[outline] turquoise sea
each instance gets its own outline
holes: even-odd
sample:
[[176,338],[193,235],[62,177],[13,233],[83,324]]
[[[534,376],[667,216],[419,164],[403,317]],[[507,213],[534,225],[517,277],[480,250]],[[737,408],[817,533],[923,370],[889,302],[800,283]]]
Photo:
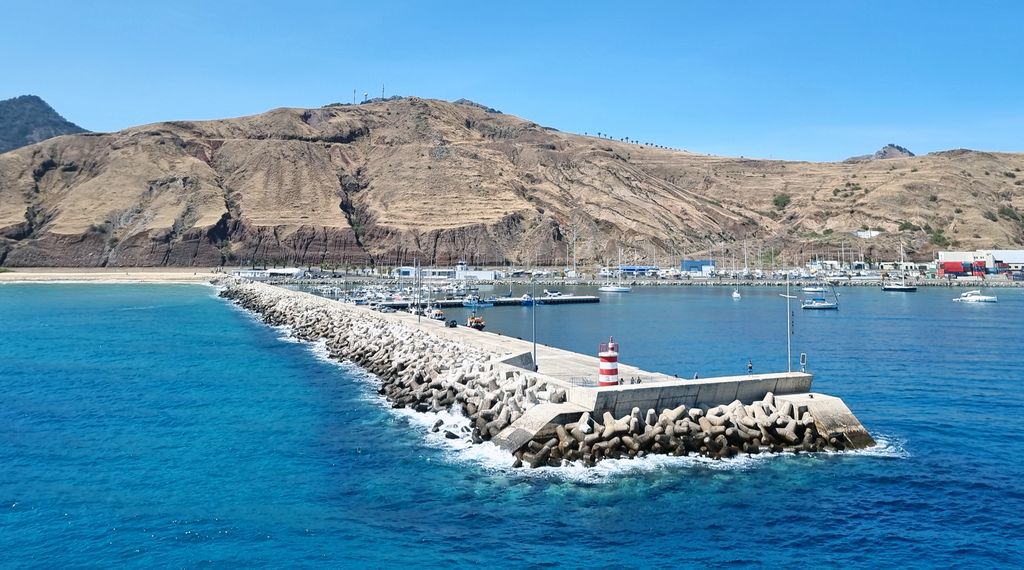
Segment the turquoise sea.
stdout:
[[[807,352],[816,390],[841,396],[882,444],[871,452],[765,457],[719,462],[682,458],[604,462],[594,469],[509,470],[509,457],[481,447],[456,449],[427,430],[432,420],[391,410],[378,399],[370,377],[353,367],[326,362],[317,345],[293,342],[198,285],[0,285],[0,548],[3,567],[408,567],[525,567],[586,568],[739,566],[878,567],[1024,566],[1024,445],[1019,433],[1024,402],[1024,290],[998,290],[998,305],[961,305],[950,300],[958,291],[928,288],[913,294],[885,294],[875,289],[843,289],[839,312],[794,312],[794,353]],[[774,288],[744,288],[741,302],[730,299],[731,288],[639,288],[596,305],[486,308],[487,329],[530,339],[535,315],[540,342],[591,353],[608,334],[621,341],[622,361],[686,377],[742,373],[749,358],[758,372],[785,368],[785,302]]]

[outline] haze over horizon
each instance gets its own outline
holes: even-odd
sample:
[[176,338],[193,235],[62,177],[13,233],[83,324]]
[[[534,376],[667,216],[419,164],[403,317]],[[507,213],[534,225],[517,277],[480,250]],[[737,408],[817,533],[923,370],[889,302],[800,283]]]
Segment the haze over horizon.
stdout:
[[[837,161],[896,143],[918,154],[955,148],[1024,152],[1019,133],[1024,126],[1023,80],[1014,71],[1024,52],[1016,30],[1024,7],[1015,3],[860,3],[848,6],[807,3],[781,8],[752,3],[728,6],[653,4],[622,10],[619,4],[593,4],[585,13],[574,6],[528,3],[501,10],[461,2],[437,6],[400,2],[384,7],[312,3],[297,11],[280,2],[256,5],[234,2],[136,6],[126,2],[106,2],[99,7],[59,1],[40,14],[38,4],[15,2],[7,7],[0,45],[10,57],[0,86],[0,100],[23,94],[38,94],[67,119],[90,130],[109,131],[157,121],[213,119],[260,113],[275,107],[315,107],[369,95],[404,95],[451,100],[466,98],[562,131],[593,134],[597,132],[709,154],[797,160]],[[46,18],[46,35],[23,23]]]

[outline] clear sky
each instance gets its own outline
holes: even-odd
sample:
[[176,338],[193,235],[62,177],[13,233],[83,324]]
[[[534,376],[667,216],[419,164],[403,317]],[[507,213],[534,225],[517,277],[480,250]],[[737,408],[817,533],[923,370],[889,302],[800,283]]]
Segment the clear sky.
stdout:
[[602,132],[712,154],[809,160],[839,160],[895,142],[919,153],[955,148],[1024,152],[1024,1],[670,2],[445,2],[384,2],[134,1],[4,1],[0,9],[0,99],[31,93],[43,97],[65,117],[90,130],[107,131],[160,120],[219,118],[257,113],[279,106],[310,107],[352,99],[352,91],[395,94],[455,100],[461,96],[566,132]]

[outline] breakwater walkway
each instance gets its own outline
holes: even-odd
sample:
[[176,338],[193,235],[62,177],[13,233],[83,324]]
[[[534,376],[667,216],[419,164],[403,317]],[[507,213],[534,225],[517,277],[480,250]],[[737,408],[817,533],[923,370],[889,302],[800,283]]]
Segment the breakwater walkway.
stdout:
[[463,327],[447,328],[442,323],[404,314],[383,314],[364,308],[266,284],[229,278],[220,280],[221,296],[232,299],[270,324],[288,326],[293,336],[308,341],[324,341],[332,358],[351,361],[373,372],[380,380],[379,392],[395,407],[408,407],[420,412],[457,411],[471,419],[471,427],[434,426],[450,438],[492,442],[514,454],[513,465],[559,465],[568,460],[591,465],[606,458],[641,457],[650,454],[697,454],[720,458],[749,453],[858,448],[874,445],[872,438],[840,399],[811,392],[812,375],[798,372],[685,380],[620,364],[620,376],[642,378],[642,383],[602,387],[593,385],[599,361],[593,357],[538,344],[534,363],[531,342]]

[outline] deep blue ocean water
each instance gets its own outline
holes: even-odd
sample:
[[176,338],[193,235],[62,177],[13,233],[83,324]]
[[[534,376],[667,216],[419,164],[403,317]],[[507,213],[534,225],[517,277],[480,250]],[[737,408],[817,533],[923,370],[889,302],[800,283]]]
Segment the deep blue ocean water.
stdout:
[[[1024,566],[1024,446],[1020,434],[1024,394],[1024,291],[999,290],[1000,303],[988,307],[951,303],[956,291],[929,288],[913,294],[884,294],[874,289],[842,289],[840,312],[795,312],[794,352],[807,351],[816,390],[841,396],[883,445],[874,451],[849,454],[782,456],[715,462],[684,458],[605,462],[595,469],[515,471],[504,468],[509,457],[482,449],[455,450],[427,431],[430,421],[383,407],[365,373],[321,360],[315,345],[283,341],[282,336],[198,285],[0,285],[0,566],[151,566],[512,567],[531,565],[573,568],[704,566],[945,567],[970,564]],[[609,333],[622,343],[622,361],[683,376],[742,373],[749,357],[759,372],[785,368],[785,308],[778,289],[744,288],[741,302],[729,299],[730,288],[638,288],[595,305],[537,308],[539,341],[589,353]],[[485,309],[489,329],[530,339],[533,312],[523,308]]]

